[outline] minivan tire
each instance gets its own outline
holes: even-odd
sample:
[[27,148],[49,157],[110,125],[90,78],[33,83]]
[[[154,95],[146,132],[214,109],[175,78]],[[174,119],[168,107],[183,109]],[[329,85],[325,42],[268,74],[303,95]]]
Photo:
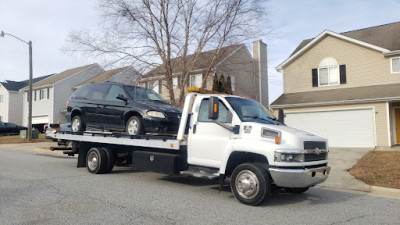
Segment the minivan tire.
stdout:
[[74,132],[78,132],[85,131],[85,125],[80,115],[77,115],[73,117],[71,121],[71,130]]
[[127,134],[132,135],[140,135],[144,134],[144,131],[142,122],[141,118],[140,118],[136,116],[133,116],[129,118],[126,124],[126,129],[125,129]]

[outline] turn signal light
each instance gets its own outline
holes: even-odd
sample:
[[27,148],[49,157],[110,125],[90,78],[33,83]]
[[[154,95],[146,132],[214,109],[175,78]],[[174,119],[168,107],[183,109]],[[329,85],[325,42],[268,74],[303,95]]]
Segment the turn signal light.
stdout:
[[276,144],[280,144],[281,142],[281,137],[275,137],[275,142]]

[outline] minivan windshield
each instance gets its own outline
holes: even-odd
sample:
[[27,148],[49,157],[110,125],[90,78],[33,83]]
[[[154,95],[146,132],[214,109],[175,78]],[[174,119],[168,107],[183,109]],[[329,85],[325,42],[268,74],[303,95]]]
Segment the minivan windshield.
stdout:
[[140,87],[130,86],[125,86],[131,98],[137,101],[155,101],[166,102],[166,100],[154,91],[152,90]]
[[256,122],[269,124],[273,124],[277,125],[280,124],[274,116],[264,107],[255,101],[250,99],[233,97],[228,97],[224,98],[229,102],[233,109],[239,117],[241,121],[246,122]]

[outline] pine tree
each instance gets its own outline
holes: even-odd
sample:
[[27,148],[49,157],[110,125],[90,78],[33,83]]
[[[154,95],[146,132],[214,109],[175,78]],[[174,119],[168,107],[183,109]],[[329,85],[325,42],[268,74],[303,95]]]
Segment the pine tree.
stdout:
[[217,73],[216,75],[215,73],[213,81],[213,85],[212,90],[214,91],[218,91],[218,87],[219,81]]

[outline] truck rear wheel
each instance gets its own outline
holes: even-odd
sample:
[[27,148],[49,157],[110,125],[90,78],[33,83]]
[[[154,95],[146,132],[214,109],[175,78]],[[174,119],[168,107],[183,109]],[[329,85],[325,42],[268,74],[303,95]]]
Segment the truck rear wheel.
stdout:
[[261,166],[256,163],[245,163],[238,166],[233,170],[231,178],[231,188],[233,193],[238,200],[243,203],[249,205],[256,205],[260,204],[269,193],[271,188],[270,179],[267,173]]
[[89,172],[92,173],[98,174],[106,172],[107,166],[107,155],[104,149],[102,148],[92,148],[88,151],[86,159],[86,166]]
[[107,166],[104,172],[106,173],[111,172],[114,166],[115,162],[115,158],[113,153],[111,149],[104,147],[106,148],[102,148],[106,154],[107,158]]

